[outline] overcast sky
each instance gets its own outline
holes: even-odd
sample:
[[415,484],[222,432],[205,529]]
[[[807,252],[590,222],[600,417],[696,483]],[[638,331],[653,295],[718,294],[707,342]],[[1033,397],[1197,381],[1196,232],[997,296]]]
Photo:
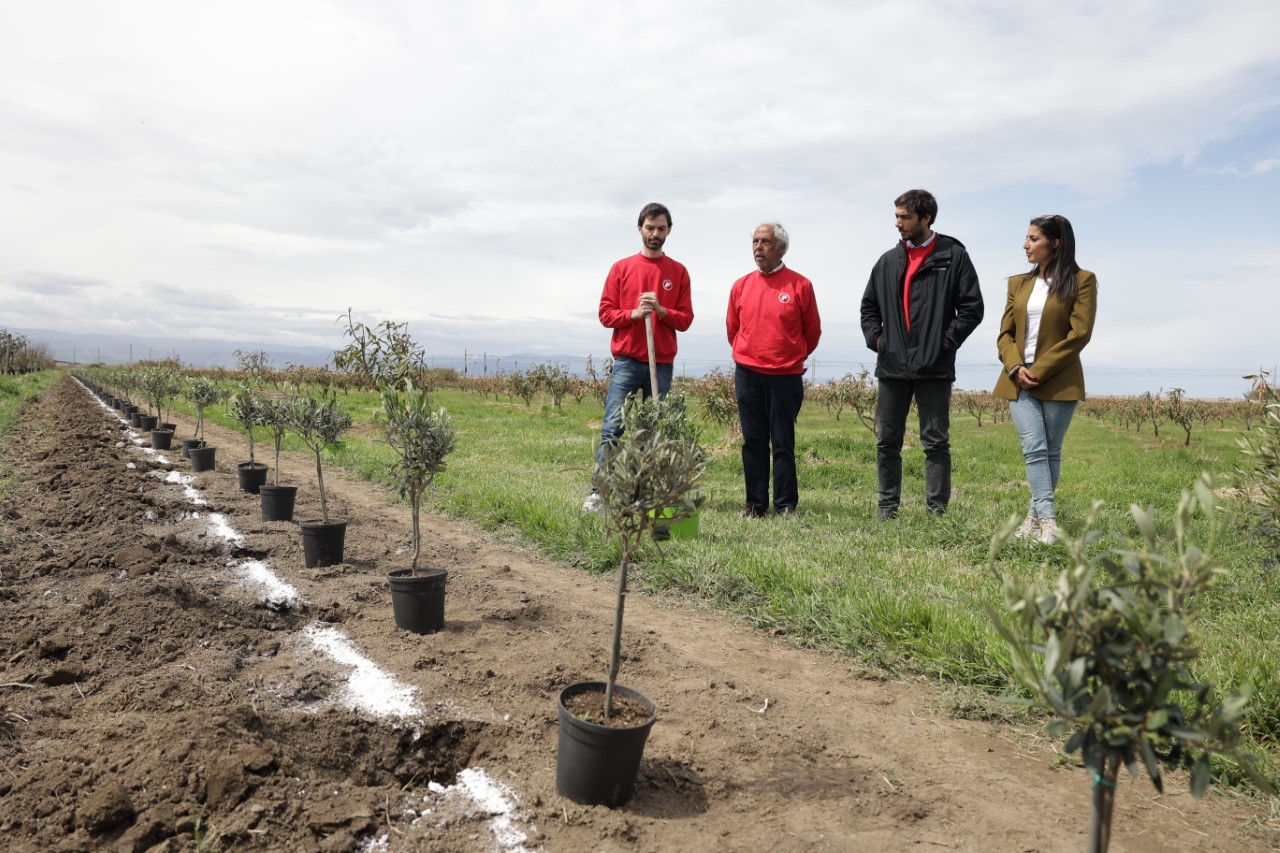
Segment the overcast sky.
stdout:
[[966,243],[981,275],[988,318],[961,351],[961,387],[990,387],[997,372],[994,339],[1008,276],[1026,269],[1021,245],[1029,217],[1056,211],[1074,221],[1082,265],[1099,276],[1099,323],[1084,357],[1090,390],[1124,394],[1180,385],[1198,394],[1243,392],[1238,374],[1280,362],[1280,245],[1273,220],[1280,188],[1280,2],[1268,0],[1061,3],[967,2],[547,2],[280,2],[0,2],[0,327],[341,346],[337,316],[351,306],[360,319],[405,321],[434,357],[472,352],[607,355],[608,337],[595,312],[609,264],[640,249],[634,218],[645,202],[662,201],[674,211],[667,251],[691,270],[696,320],[679,345],[686,372],[697,375],[729,357],[723,318],[730,284],[751,269],[750,230],[762,219],[780,219],[793,235],[787,264],[813,280],[824,323],[816,374],[822,379],[873,363],[858,330],[858,306],[872,263],[895,242],[892,198],[909,187],[928,187],[940,200],[937,229]]

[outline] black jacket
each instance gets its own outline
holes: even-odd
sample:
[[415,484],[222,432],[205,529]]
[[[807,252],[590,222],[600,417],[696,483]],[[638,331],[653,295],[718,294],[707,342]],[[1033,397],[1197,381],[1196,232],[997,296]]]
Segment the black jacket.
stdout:
[[908,333],[903,315],[902,290],[907,261],[906,245],[902,242],[881,256],[873,268],[861,304],[861,324],[867,346],[878,353],[875,374],[878,378],[905,379],[955,378],[956,351],[983,319],[984,307],[977,274],[963,244],[951,237],[936,233],[937,244],[913,279],[911,291],[911,328]]

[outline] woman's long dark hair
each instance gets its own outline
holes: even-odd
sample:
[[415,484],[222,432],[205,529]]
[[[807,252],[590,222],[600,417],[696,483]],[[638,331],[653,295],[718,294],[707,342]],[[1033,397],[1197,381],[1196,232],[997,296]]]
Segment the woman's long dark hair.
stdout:
[[1075,257],[1076,250],[1074,232],[1070,222],[1065,217],[1058,215],[1048,215],[1033,218],[1029,224],[1036,227],[1051,241],[1057,241],[1059,245],[1042,271],[1038,267],[1031,272],[1040,271],[1049,283],[1049,294],[1063,301],[1073,300],[1077,293],[1080,268]]

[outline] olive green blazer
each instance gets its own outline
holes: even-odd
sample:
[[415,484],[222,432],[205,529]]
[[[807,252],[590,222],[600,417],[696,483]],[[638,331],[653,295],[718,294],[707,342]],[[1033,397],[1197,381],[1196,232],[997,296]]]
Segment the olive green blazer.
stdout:
[[[1034,362],[1026,366],[1041,382],[1029,392],[1031,396],[1043,400],[1061,401],[1084,400],[1085,386],[1080,354],[1091,338],[1096,314],[1096,276],[1081,269],[1078,279],[1078,291],[1075,299],[1065,301],[1049,296],[1041,316]],[[994,390],[995,397],[1016,400],[1019,388],[1009,377],[1009,372],[1023,361],[1027,316],[1027,303],[1035,282],[1035,272],[1012,277],[1008,281],[1008,296],[997,339],[997,348],[1003,368]]]

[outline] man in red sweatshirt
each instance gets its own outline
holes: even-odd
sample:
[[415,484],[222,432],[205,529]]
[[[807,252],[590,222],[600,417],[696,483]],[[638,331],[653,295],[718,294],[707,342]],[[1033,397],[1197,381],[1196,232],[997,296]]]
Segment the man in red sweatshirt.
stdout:
[[794,515],[799,500],[794,447],[795,423],[803,402],[805,361],[817,347],[821,333],[820,319],[811,281],[785,267],[782,260],[789,246],[789,235],[781,223],[765,223],[756,228],[752,237],[753,256],[758,270],[738,279],[731,288],[727,317],[727,332],[735,364],[735,389],[743,438],[742,456],[747,496],[742,517],[764,517],[769,505],[770,448],[772,444],[773,506],[780,516]]
[[[596,463],[602,463],[608,446],[621,434],[622,406],[627,397],[638,392],[645,396],[650,393],[646,317],[653,316],[655,351],[659,395],[664,398],[672,384],[673,364],[677,349],[676,332],[687,331],[693,319],[689,276],[685,267],[664,254],[663,246],[672,228],[671,212],[662,204],[650,203],[643,208],[638,218],[638,229],[642,242],[640,253],[616,262],[607,276],[599,304],[599,318],[604,327],[613,329],[611,352],[614,359]],[[581,507],[585,513],[603,509],[603,501],[594,490]]]

